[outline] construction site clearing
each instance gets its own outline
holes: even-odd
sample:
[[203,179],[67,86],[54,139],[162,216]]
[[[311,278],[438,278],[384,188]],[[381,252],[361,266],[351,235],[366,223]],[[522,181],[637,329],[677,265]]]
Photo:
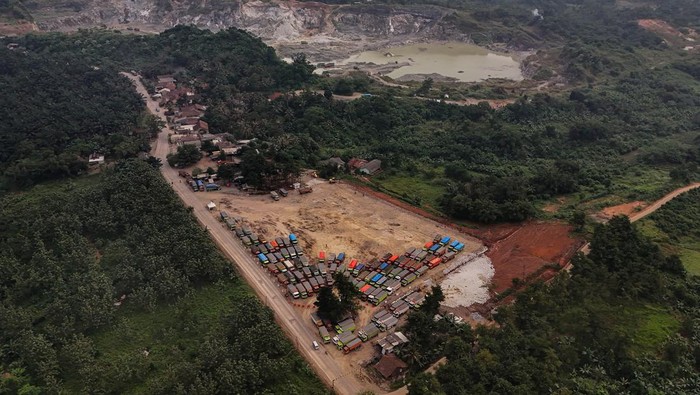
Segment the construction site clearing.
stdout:
[[[432,285],[438,284],[451,272],[482,255],[485,249],[480,240],[366,194],[344,183],[333,183],[311,177],[303,181],[314,191],[303,194],[291,187],[285,196],[247,194],[232,186],[192,193],[205,205],[217,206],[211,213],[221,219],[221,225],[237,235],[239,240],[266,274],[275,278],[280,292],[298,309],[304,318],[310,320],[315,310],[313,295],[322,287],[333,285],[333,273],[345,273],[362,295],[361,309],[351,322],[321,323],[316,336],[324,352],[337,353],[339,359],[353,366],[367,366],[392,349],[398,335],[391,336],[409,309],[418,306]],[[486,290],[490,279],[475,278],[474,282]],[[376,316],[381,313],[385,314],[380,321]],[[472,303],[464,300],[464,307]],[[382,381],[373,376],[372,381]],[[353,353],[344,358],[344,353]]]

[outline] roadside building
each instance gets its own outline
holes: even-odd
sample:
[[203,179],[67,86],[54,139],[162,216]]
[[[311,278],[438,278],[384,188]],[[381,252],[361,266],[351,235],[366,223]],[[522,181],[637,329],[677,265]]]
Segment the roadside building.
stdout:
[[98,153],[94,153],[89,156],[88,161],[88,165],[98,165],[104,163],[105,159],[104,155],[96,154]]
[[363,159],[355,158],[353,158],[349,160],[347,164],[351,171],[357,170],[366,165],[367,161]]
[[394,380],[404,376],[408,368],[407,364],[393,354],[388,355],[384,355],[374,366],[377,371],[387,380]]
[[341,158],[337,157],[333,157],[329,159],[324,161],[321,161],[320,164],[324,166],[335,166],[338,170],[342,170],[345,168],[346,164]]
[[398,346],[409,342],[408,338],[400,332],[396,332],[391,334],[390,334],[383,338],[378,340],[377,344],[380,348],[383,355],[391,354],[394,350]]

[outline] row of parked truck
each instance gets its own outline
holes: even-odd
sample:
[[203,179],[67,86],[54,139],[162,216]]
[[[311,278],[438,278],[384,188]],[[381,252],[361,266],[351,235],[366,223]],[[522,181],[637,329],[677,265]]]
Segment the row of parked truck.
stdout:
[[362,294],[362,298],[376,305],[380,304],[400,286],[407,286],[429,270],[436,267],[442,263],[450,261],[459,253],[464,250],[464,244],[447,236],[436,235],[432,241],[426,244],[421,248],[411,248],[401,255],[387,254],[378,260],[373,260],[365,264],[352,259],[346,268],[355,278],[352,283]]

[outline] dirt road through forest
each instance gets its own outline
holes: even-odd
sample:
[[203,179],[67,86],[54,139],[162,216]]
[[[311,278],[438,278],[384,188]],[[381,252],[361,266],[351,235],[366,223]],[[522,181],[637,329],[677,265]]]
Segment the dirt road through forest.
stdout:
[[[324,382],[337,393],[350,395],[369,390],[378,393],[382,392],[379,388],[369,383],[362,382],[354,376],[354,372],[345,370],[329,355],[320,350],[313,350],[311,345],[314,338],[310,320],[304,320],[282,295],[277,285],[261,268],[235,237],[233,233],[224,228],[214,215],[206,209],[192,192],[188,184],[183,182],[177,170],[167,165],[166,155],[171,152],[167,135],[173,131],[167,126],[158,136],[152,147],[151,154],[163,161],[161,171],[167,182],[171,182],[172,187],[186,206],[192,206],[194,214],[202,226],[206,226],[212,238],[224,254],[235,264],[238,271],[254,290],[262,302],[272,309],[276,320],[291,340],[301,354]],[[162,112],[157,112],[158,104],[150,98],[145,88],[137,76],[126,73],[122,73],[134,83],[138,91],[144,98],[151,113],[166,121]]]
[[[639,211],[629,216],[630,222],[635,222],[651,214],[660,208],[665,204],[676,197],[684,193],[697,188],[700,187],[700,183],[696,182],[677,189],[671,192]],[[590,252],[590,243],[587,243],[579,250],[586,255]],[[569,271],[572,266],[570,262],[563,268]]]

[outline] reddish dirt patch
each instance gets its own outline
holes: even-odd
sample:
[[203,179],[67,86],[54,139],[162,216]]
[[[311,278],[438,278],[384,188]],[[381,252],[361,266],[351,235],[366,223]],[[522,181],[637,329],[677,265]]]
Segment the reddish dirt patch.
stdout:
[[646,30],[648,30],[660,36],[670,44],[677,46],[686,46],[693,43],[698,36],[694,30],[690,29],[687,35],[683,34],[679,30],[662,20],[656,19],[642,19],[638,21],[638,25]]
[[[583,242],[569,236],[572,227],[562,223],[544,222],[529,222],[519,225],[511,225],[511,231],[509,235],[493,243],[486,255],[492,260],[495,270],[493,282],[495,292],[501,292],[511,287],[513,278],[527,279],[546,264],[553,263],[563,265],[574,255]],[[500,234],[508,234],[504,229],[500,229]]]
[[617,215],[624,215],[630,217],[634,213],[638,211],[647,206],[647,203],[642,201],[635,201],[619,205],[608,207],[604,209],[595,215],[598,218],[606,221]]
[[0,35],[15,36],[23,35],[33,31],[37,31],[36,25],[32,23],[19,21],[21,22],[9,23],[0,23]]

